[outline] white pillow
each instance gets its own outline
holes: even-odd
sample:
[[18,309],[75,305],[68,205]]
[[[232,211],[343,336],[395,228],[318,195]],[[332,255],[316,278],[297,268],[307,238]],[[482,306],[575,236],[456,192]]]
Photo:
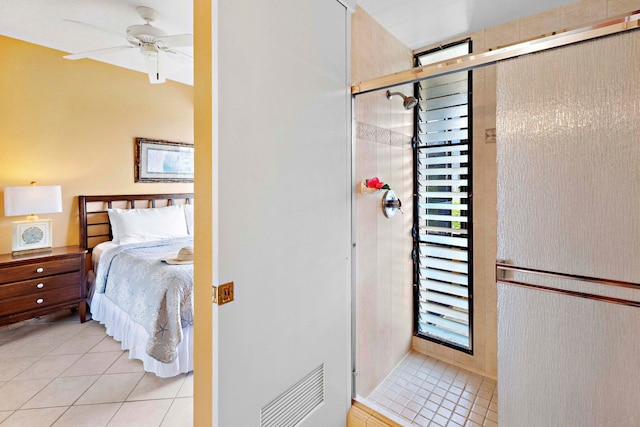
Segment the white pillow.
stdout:
[[188,236],[187,228],[184,211],[182,205],[176,205],[160,208],[138,209],[107,209],[111,224],[113,237],[113,242],[120,244],[134,243],[141,242]]
[[117,226],[117,216],[119,211],[123,211],[120,209],[115,208],[113,209],[107,209],[107,211],[109,219],[111,226],[112,242],[118,244],[119,242],[119,236]]
[[194,208],[192,204],[186,204],[184,205],[183,205],[188,234],[190,235],[194,235]]

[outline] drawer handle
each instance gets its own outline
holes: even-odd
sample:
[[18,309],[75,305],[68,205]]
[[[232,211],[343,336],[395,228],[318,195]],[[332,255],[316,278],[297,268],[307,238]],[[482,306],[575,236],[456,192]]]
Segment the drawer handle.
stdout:
[[37,305],[38,304],[42,304],[44,301],[44,299],[40,298],[36,300]]
[[44,272],[44,268],[40,267],[36,269],[37,274],[38,273],[40,273]]
[[44,287],[44,283],[38,283],[36,286],[37,288],[42,289]]

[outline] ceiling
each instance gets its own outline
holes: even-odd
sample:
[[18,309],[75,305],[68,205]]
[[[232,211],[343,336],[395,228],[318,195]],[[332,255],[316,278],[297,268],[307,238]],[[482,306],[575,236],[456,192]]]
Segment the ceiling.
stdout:
[[575,0],[416,0],[357,0],[358,4],[373,18],[407,46],[413,50],[477,31],[577,1]]
[[[193,34],[193,0],[0,0],[0,34],[69,53],[74,53],[119,46],[129,45],[124,37],[126,28],[131,25],[144,23],[136,11],[136,6],[145,6],[154,8],[159,14],[153,25],[162,29],[170,35],[188,33]],[[370,15],[412,50],[422,47],[575,1],[569,0],[358,0],[358,4]],[[144,60],[137,48],[96,54],[92,59],[146,73]],[[171,58],[165,62],[165,71],[167,79],[193,85],[193,66],[187,61]],[[193,56],[193,48],[175,48]],[[79,21],[90,25],[81,25],[66,20]],[[102,31],[91,26],[99,27],[109,31]]]
[[[193,33],[193,0],[0,0],[0,34],[10,37],[70,53],[85,52],[90,50],[129,45],[124,36],[127,26],[146,23],[136,11],[136,6],[149,6],[159,13],[152,25],[160,28],[170,35]],[[138,48],[108,52],[94,56],[93,59],[130,69],[146,73],[145,61]],[[167,55],[164,68],[167,79],[193,85],[193,66],[190,62]],[[104,31],[64,20],[78,21],[108,30]],[[193,56],[193,47],[174,48]],[[91,59],[79,59],[85,61]]]

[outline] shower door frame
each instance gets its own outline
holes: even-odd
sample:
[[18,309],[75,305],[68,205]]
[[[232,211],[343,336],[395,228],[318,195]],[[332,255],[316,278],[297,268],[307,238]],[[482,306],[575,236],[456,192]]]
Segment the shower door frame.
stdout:
[[468,71],[490,65],[500,61],[516,57],[611,35],[627,31],[640,29],[640,10],[631,13],[604,20],[588,26],[584,26],[555,32],[509,45],[490,48],[481,53],[465,55],[425,66],[418,67],[357,83],[351,86],[351,92],[353,96],[408,83],[414,83],[428,78],[440,76],[460,71]]

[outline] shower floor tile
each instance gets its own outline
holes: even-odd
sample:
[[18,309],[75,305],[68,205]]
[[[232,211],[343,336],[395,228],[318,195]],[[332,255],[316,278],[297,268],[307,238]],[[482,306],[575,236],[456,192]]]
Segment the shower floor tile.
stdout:
[[394,370],[367,398],[368,401],[407,426],[435,426],[446,427],[497,426],[498,393],[495,380],[454,366],[425,355],[412,351],[398,364]]

